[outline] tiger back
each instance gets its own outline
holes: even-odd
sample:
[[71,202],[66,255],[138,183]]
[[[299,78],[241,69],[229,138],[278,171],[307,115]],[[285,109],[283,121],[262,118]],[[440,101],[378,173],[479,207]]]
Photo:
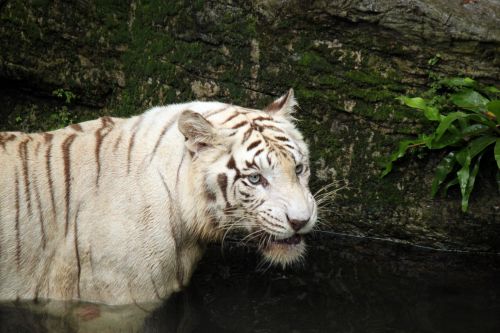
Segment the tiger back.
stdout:
[[111,304],[141,303],[162,300],[187,285],[207,243],[223,239],[226,234],[233,233],[243,241],[254,244],[268,262],[285,266],[301,259],[305,252],[304,235],[314,227],[317,215],[317,207],[307,185],[310,174],[308,150],[299,131],[295,128],[292,114],[296,103],[291,90],[262,111],[215,102],[194,102],[154,108],[141,115],[126,119],[106,117],[74,125],[52,132],[28,134],[17,132],[0,132],[0,300],[33,299],[81,300]]

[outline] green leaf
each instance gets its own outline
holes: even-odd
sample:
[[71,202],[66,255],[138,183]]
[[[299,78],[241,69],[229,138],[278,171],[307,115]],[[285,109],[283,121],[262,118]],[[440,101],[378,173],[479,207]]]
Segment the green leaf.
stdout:
[[490,128],[489,127],[483,124],[474,124],[467,127],[462,130],[461,135],[464,137],[471,137],[484,132],[488,130]]
[[439,140],[444,133],[450,126],[454,121],[460,118],[468,117],[469,115],[465,113],[461,112],[452,112],[447,115],[443,118],[442,118],[440,123],[435,133],[436,135],[436,140]]
[[470,150],[471,159],[472,158],[473,158],[480,153],[490,145],[495,142],[497,138],[493,136],[482,136],[470,142],[468,146]]
[[500,171],[500,139],[499,137],[496,141],[495,147],[494,150],[494,154],[497,165]]
[[451,95],[451,101],[457,106],[462,108],[471,109],[479,109],[486,106],[488,104],[489,100],[477,92],[473,90],[465,90]]
[[462,198],[461,207],[464,212],[468,209],[469,201],[480,166],[481,159],[485,152],[493,148],[495,160],[498,167],[497,181],[500,188],[500,90],[496,87],[486,87],[469,78],[458,78],[439,79],[437,75],[431,77],[434,81],[428,91],[420,97],[412,97],[402,96],[397,98],[407,106],[421,111],[428,120],[439,122],[432,134],[420,134],[418,139],[401,142],[398,148],[391,156],[382,174],[383,177],[392,170],[393,163],[406,154],[409,148],[416,146],[434,150],[450,147],[454,150],[446,154],[436,167],[432,184],[431,193],[434,198],[441,189],[445,196],[450,186],[459,185]]
[[463,166],[469,166],[472,159],[497,140],[499,140],[493,136],[482,136],[473,140],[464,148],[459,151],[456,156],[456,160]]
[[491,100],[486,106],[487,110],[493,114],[495,116],[497,123],[500,123],[500,100]]
[[471,114],[470,114],[468,118],[470,121],[479,123],[491,127],[489,128],[494,128],[496,125],[495,121],[491,120],[488,116],[487,113],[480,111],[477,112],[479,113]]
[[455,156],[456,152],[451,152],[446,156],[445,156],[437,166],[436,169],[431,191],[432,196],[435,197],[440,185],[441,185],[448,175],[453,169],[456,162]]
[[428,145],[426,146],[430,149],[441,149],[448,146],[451,146],[461,141],[463,137],[461,133],[459,132],[454,132],[448,131],[438,140],[434,138],[434,140]]
[[467,77],[465,78],[454,78],[444,79],[439,81],[442,85],[450,87],[470,87],[474,86],[475,82],[476,81],[472,79]]
[[385,176],[391,171],[393,166],[393,162],[404,156],[407,150],[410,146],[410,145],[423,143],[422,142],[421,140],[405,140],[400,142],[397,150],[391,154],[389,161],[387,162],[385,166],[385,170],[382,172],[381,177]]
[[432,121],[439,121],[441,117],[439,110],[435,107],[427,105],[428,101],[420,97],[415,97],[413,98],[405,96],[401,96],[396,99],[401,101],[406,105],[413,108],[417,109],[422,110],[426,118]]
[[457,153],[456,158],[457,161],[460,165],[468,167],[470,165],[471,159],[470,154],[470,150],[467,148],[469,147],[466,147],[462,149]]
[[489,111],[495,114],[498,114],[496,113],[500,112],[500,100],[494,99],[496,100],[492,100],[486,105],[488,110]]
[[435,121],[439,121],[441,120],[441,116],[439,111],[436,107],[428,106],[424,111],[424,115],[428,120]]
[[466,212],[468,208],[468,204],[471,192],[472,192],[477,174],[479,169],[480,162],[483,155],[481,154],[476,161],[473,167],[472,172],[469,173],[469,167],[467,167],[463,174],[459,173],[465,168],[462,168],[457,174],[459,180],[462,197],[461,206],[463,212]]
[[424,144],[427,148],[432,149],[432,143],[435,139],[435,135],[433,134],[428,135],[424,134],[423,134],[419,136],[419,141]]
[[396,98],[401,101],[406,105],[410,107],[415,108],[420,110],[424,110],[427,108],[427,104],[425,100],[423,98],[419,97],[415,97],[413,98],[405,96],[401,96]]
[[494,86],[490,86],[486,88],[487,90],[488,91],[492,93],[500,93],[500,90]]
[[465,194],[467,190],[467,186],[469,182],[470,174],[469,165],[463,165],[461,169],[457,172],[457,177],[459,184],[462,197],[462,211],[466,211],[467,210],[468,202],[464,202],[464,200]]

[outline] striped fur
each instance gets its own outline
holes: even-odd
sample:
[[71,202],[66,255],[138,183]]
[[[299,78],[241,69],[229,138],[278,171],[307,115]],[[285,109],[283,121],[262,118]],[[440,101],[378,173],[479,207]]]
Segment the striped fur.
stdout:
[[[257,244],[267,260],[284,265],[299,259],[305,251],[304,242],[298,235],[309,232],[316,221],[316,205],[307,185],[309,176],[308,151],[300,133],[295,129],[291,114],[296,102],[291,91],[262,111],[213,102],[195,102],[154,108],[141,115],[127,119],[105,117],[48,133],[27,134],[18,132],[0,132],[0,300],[35,299],[81,300],[111,304],[148,302],[164,299],[187,284],[207,242],[223,239],[226,233],[232,231]],[[252,184],[254,178],[259,178],[259,184]]]

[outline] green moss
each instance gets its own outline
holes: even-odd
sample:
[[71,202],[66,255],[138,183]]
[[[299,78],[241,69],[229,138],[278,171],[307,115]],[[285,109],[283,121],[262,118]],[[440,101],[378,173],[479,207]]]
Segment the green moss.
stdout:
[[399,95],[389,90],[383,86],[378,86],[371,88],[360,88],[354,89],[349,91],[349,96],[355,99],[361,99],[368,102],[375,102],[386,101],[390,103]]
[[299,59],[297,63],[302,66],[307,67],[308,70],[323,71],[328,71],[332,66],[326,59],[319,54],[315,52],[311,51],[306,51],[301,54]]
[[357,70],[359,71],[349,71],[344,74],[346,77],[355,82],[363,83],[373,85],[377,85],[382,84],[387,81],[387,80],[383,78],[378,75],[372,73],[370,74],[366,72],[361,71]]
[[328,128],[320,126],[320,120],[313,117],[300,117],[300,121],[298,125],[300,129],[308,138],[312,138],[311,147],[311,159],[315,161],[321,158],[327,161],[333,160],[338,154],[341,148],[339,143],[332,134]]
[[338,77],[333,74],[328,74],[326,75],[321,75],[316,78],[315,77],[315,82],[317,82],[322,85],[328,86],[332,88],[336,88],[340,87],[345,84],[345,80]]
[[50,3],[50,1],[48,0],[32,0],[31,3],[35,8],[38,7],[45,7],[49,5]]
[[301,105],[316,105],[320,104],[327,105],[331,108],[333,105],[339,101],[339,97],[334,91],[318,90],[304,88],[298,87],[295,91],[298,100],[300,101]]

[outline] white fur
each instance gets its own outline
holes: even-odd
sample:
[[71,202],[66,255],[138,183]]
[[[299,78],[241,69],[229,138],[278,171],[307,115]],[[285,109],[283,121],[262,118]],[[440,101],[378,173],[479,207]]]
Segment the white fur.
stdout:
[[[0,300],[44,298],[62,300],[78,299],[109,304],[123,304],[162,300],[187,285],[197,262],[202,255],[206,242],[222,238],[227,226],[235,222],[234,217],[224,215],[224,200],[217,178],[223,172],[228,172],[226,166],[229,153],[240,163],[250,153],[237,145],[243,133],[228,136],[237,119],[221,124],[234,111],[243,112],[247,120],[270,113],[214,102],[192,102],[153,108],[142,115],[127,119],[111,118],[91,121],[52,132],[53,137],[49,143],[45,134],[1,133],[0,135],[0,179]],[[309,232],[316,219],[316,205],[307,187],[308,174],[297,178],[289,161],[283,162],[276,156],[276,172],[262,171],[272,184],[268,189],[256,188],[255,195],[267,201],[263,206],[276,216],[280,228],[273,227],[276,239],[289,237],[295,233],[286,220],[285,213],[296,219],[311,220],[299,233]],[[205,146],[195,145],[179,129],[193,124],[177,124],[177,119],[186,109],[204,115],[214,127],[214,137]],[[291,109],[295,104],[292,93],[282,107],[288,109],[275,113],[273,119],[303,153],[303,164],[308,162],[307,148],[290,119]],[[304,250],[302,243],[291,251],[279,247],[263,249],[265,258],[286,265],[302,256]],[[236,206],[241,198],[230,192],[227,199]],[[207,201],[207,190],[216,194],[215,202]],[[247,232],[253,230],[244,214],[239,220],[248,223]],[[52,182],[51,186],[48,175],[49,163]],[[56,206],[52,207],[51,192]],[[16,139],[7,140],[13,134]]]

